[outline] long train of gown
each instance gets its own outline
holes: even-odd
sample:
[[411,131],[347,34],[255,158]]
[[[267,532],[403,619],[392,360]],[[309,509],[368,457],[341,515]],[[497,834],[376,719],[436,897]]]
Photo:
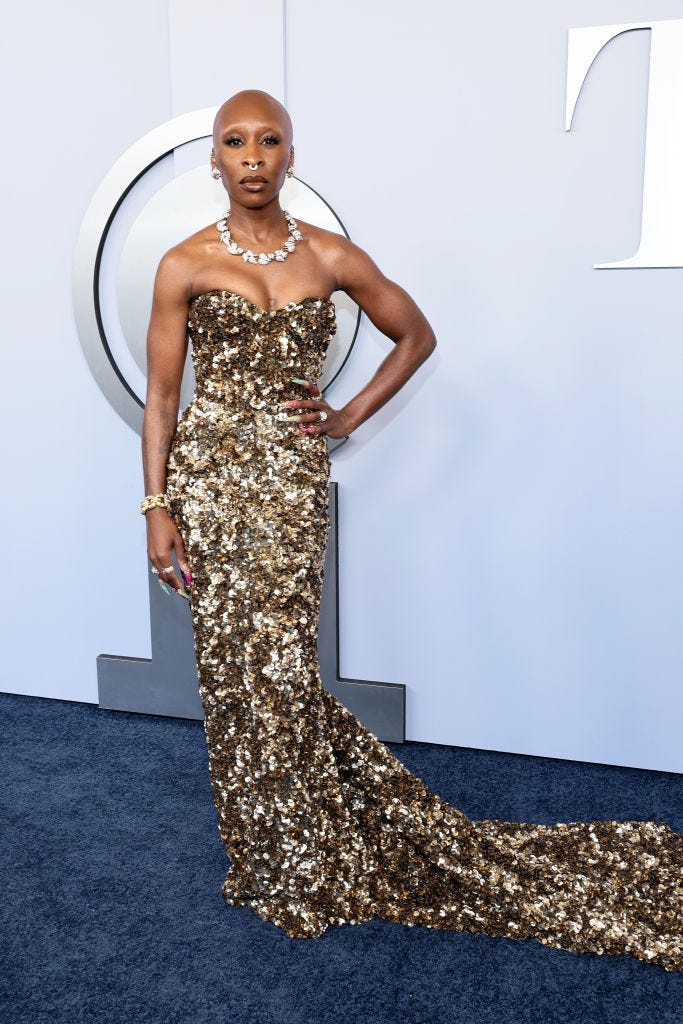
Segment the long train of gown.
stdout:
[[647,821],[590,821],[545,825],[492,820],[472,821],[433,792],[321,685],[316,642],[328,527],[329,460],[325,436],[300,433],[294,423],[275,419],[282,400],[311,397],[293,378],[319,381],[328,345],[335,332],[335,306],[329,298],[309,297],[269,312],[230,291],[216,290],[199,295],[190,304],[188,325],[197,387],[180,419],[167,464],[167,491],[193,574],[191,606],[210,775],[220,832],[231,864],[221,890],[228,904],[246,906],[295,938],[317,937],[331,924],[358,923],[376,916],[393,922],[519,938],[533,937],[546,945],[579,952],[625,954],[683,972],[683,838],[665,824]]

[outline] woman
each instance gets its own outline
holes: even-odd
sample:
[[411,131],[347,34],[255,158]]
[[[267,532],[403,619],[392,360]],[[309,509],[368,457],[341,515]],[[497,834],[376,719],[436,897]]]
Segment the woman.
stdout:
[[[295,158],[287,110],[265,92],[243,91],[225,102],[215,118],[211,164],[230,197],[229,219],[203,229],[166,253],[158,267],[148,339],[148,393],[142,434],[149,559],[163,586],[190,600],[211,779],[221,834],[231,863],[221,891],[230,904],[247,906],[294,937],[319,937],[329,924],[356,923],[378,916],[397,922],[523,938],[570,950],[627,954],[683,972],[683,837],[656,822],[577,822],[548,826],[488,820],[475,823],[435,794],[321,686],[316,641],[328,522],[329,461],[325,436],[346,437],[396,393],[435,348],[434,335],[424,316],[403,289],[386,279],[363,251],[343,237],[284,217],[278,195]],[[332,409],[316,387],[336,322],[330,295],[339,289],[348,293],[395,346],[368,385],[341,409]],[[197,385],[192,401],[176,421],[189,330]]]

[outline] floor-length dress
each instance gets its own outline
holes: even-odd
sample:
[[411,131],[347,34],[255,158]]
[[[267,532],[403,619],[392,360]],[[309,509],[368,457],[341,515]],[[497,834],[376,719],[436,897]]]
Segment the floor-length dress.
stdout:
[[534,937],[543,944],[574,951],[629,955],[683,972],[683,838],[663,823],[630,821],[571,822],[548,825],[471,820],[433,792],[321,685],[316,643],[328,526],[329,458],[324,434],[302,434],[293,423],[277,419],[281,401],[311,396],[294,378],[318,382],[335,325],[335,306],[328,298],[308,297],[269,312],[229,290],[212,290],[191,300],[188,324],[196,382],[195,394],[180,419],[167,464],[167,490],[193,573],[191,605],[210,774],[220,831],[231,864],[221,890],[228,904],[246,906],[295,938],[317,937],[331,924],[358,923],[376,916],[393,922],[519,938]]

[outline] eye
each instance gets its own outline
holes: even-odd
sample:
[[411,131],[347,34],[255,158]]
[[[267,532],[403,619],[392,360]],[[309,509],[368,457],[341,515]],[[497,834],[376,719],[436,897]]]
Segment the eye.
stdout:
[[272,144],[276,145],[279,144],[280,140],[278,137],[272,135],[264,137],[264,143]]
[[240,144],[242,140],[239,136],[230,136],[224,140],[226,145],[233,146],[231,145],[236,145]]

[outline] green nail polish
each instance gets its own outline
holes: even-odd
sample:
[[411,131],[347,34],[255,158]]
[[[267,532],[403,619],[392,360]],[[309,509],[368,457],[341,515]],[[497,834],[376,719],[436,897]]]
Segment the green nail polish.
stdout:
[[170,596],[170,591],[167,585],[164,581],[159,581],[159,584],[164,593]]
[[306,384],[307,382],[303,380],[296,378],[291,378],[292,381],[299,384]]

